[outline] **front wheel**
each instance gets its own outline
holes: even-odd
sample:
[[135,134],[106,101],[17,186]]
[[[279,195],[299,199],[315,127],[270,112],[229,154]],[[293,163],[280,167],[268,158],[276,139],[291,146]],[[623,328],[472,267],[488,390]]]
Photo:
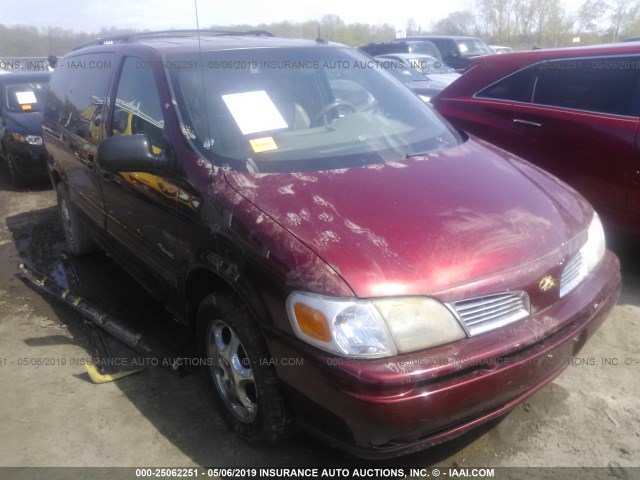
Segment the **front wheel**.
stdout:
[[214,385],[223,418],[234,432],[246,441],[259,444],[273,444],[288,436],[292,432],[293,419],[284,397],[264,340],[257,324],[246,306],[229,289],[207,296],[202,302],[198,311],[198,332],[201,351],[206,356],[208,373]]
[[84,225],[78,215],[77,209],[70,201],[68,193],[63,183],[59,183],[56,189],[57,194],[58,210],[64,233],[66,246],[68,250],[72,255],[79,256],[91,253],[97,250],[97,245]]

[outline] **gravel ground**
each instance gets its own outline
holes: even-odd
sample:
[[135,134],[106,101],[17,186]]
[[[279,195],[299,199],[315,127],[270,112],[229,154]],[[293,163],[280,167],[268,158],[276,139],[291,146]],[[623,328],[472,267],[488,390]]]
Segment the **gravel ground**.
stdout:
[[[209,385],[201,372],[179,377],[156,366],[111,383],[92,384],[81,361],[91,358],[91,349],[82,320],[68,308],[43,297],[15,277],[18,263],[25,257],[34,264],[54,266],[61,247],[62,234],[57,221],[54,194],[46,183],[17,191],[0,182],[0,403],[0,466],[136,466],[334,467],[417,468],[437,465],[443,467],[487,466],[498,467],[523,467],[598,466],[610,477],[631,478],[620,467],[640,466],[640,263],[637,241],[614,239],[612,247],[622,260],[624,285],[621,300],[601,329],[584,348],[579,358],[559,377],[502,420],[483,427],[449,443],[404,458],[381,462],[363,462],[329,447],[302,433],[276,447],[258,448],[245,444],[228,430],[217,413]],[[533,470],[530,478],[546,476],[543,470]],[[46,357],[53,365],[30,364]],[[104,258],[95,260],[101,265],[109,261]]]

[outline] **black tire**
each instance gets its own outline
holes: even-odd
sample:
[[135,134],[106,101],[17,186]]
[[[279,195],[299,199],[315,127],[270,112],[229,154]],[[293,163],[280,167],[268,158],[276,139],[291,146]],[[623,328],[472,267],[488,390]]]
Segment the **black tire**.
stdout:
[[56,187],[59,217],[62,225],[67,249],[69,253],[75,256],[79,256],[94,252],[98,249],[97,245],[89,233],[79,217],[76,207],[70,202],[68,192],[64,184],[60,182]]
[[[264,339],[258,326],[246,305],[229,289],[208,295],[200,304],[197,316],[198,326],[197,330],[200,353],[211,364],[206,366],[207,373],[215,388],[216,396],[222,416],[231,429],[241,438],[249,442],[262,445],[268,445],[276,443],[290,435],[294,429],[293,417],[287,405]],[[251,376],[244,376],[240,387],[233,378],[233,373],[239,371]],[[218,347],[221,345],[237,345],[226,353]],[[235,337],[239,343],[231,341]],[[230,362],[229,358],[237,360]]]
[[7,152],[5,152],[4,156],[9,177],[12,186],[17,188],[25,185],[25,178],[20,173],[17,169],[13,155]]

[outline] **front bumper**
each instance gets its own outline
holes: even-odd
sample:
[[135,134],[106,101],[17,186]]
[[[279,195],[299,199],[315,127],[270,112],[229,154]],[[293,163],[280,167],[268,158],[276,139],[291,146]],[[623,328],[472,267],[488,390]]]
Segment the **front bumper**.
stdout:
[[7,144],[7,150],[11,155],[13,159],[15,167],[19,174],[25,177],[36,178],[42,178],[47,177],[48,173],[44,146],[38,145],[32,145],[25,143],[18,143],[13,141]]
[[527,319],[489,333],[426,351],[378,360],[356,361],[333,357],[279,335],[269,337],[272,354],[276,359],[299,359],[295,367],[291,362],[278,362],[277,368],[301,427],[331,443],[361,457],[380,458],[396,456],[423,449],[456,437],[479,425],[504,414],[552,380],[564,369],[604,321],[619,298],[621,283],[618,259],[608,251],[600,266],[573,291],[555,304]]

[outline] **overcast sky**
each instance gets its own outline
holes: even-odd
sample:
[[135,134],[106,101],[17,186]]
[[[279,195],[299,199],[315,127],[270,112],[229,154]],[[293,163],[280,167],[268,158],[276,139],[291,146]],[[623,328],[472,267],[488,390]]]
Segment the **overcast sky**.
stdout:
[[[409,18],[414,17],[417,25],[426,29],[434,22],[454,11],[464,9],[473,4],[473,0],[396,0],[380,2],[345,0],[198,0],[200,27],[204,28],[215,25],[255,24],[276,22],[287,20],[294,22],[319,19],[325,14],[336,14],[348,23],[357,22],[375,24],[390,23],[398,29],[404,29]],[[78,31],[95,32],[104,27],[151,29],[196,28],[194,0],[63,0],[55,3],[43,0],[21,0],[12,4],[12,8],[4,8],[0,23],[7,25],[30,25],[39,27],[54,26]],[[568,11],[575,11],[582,0],[564,0]]]

